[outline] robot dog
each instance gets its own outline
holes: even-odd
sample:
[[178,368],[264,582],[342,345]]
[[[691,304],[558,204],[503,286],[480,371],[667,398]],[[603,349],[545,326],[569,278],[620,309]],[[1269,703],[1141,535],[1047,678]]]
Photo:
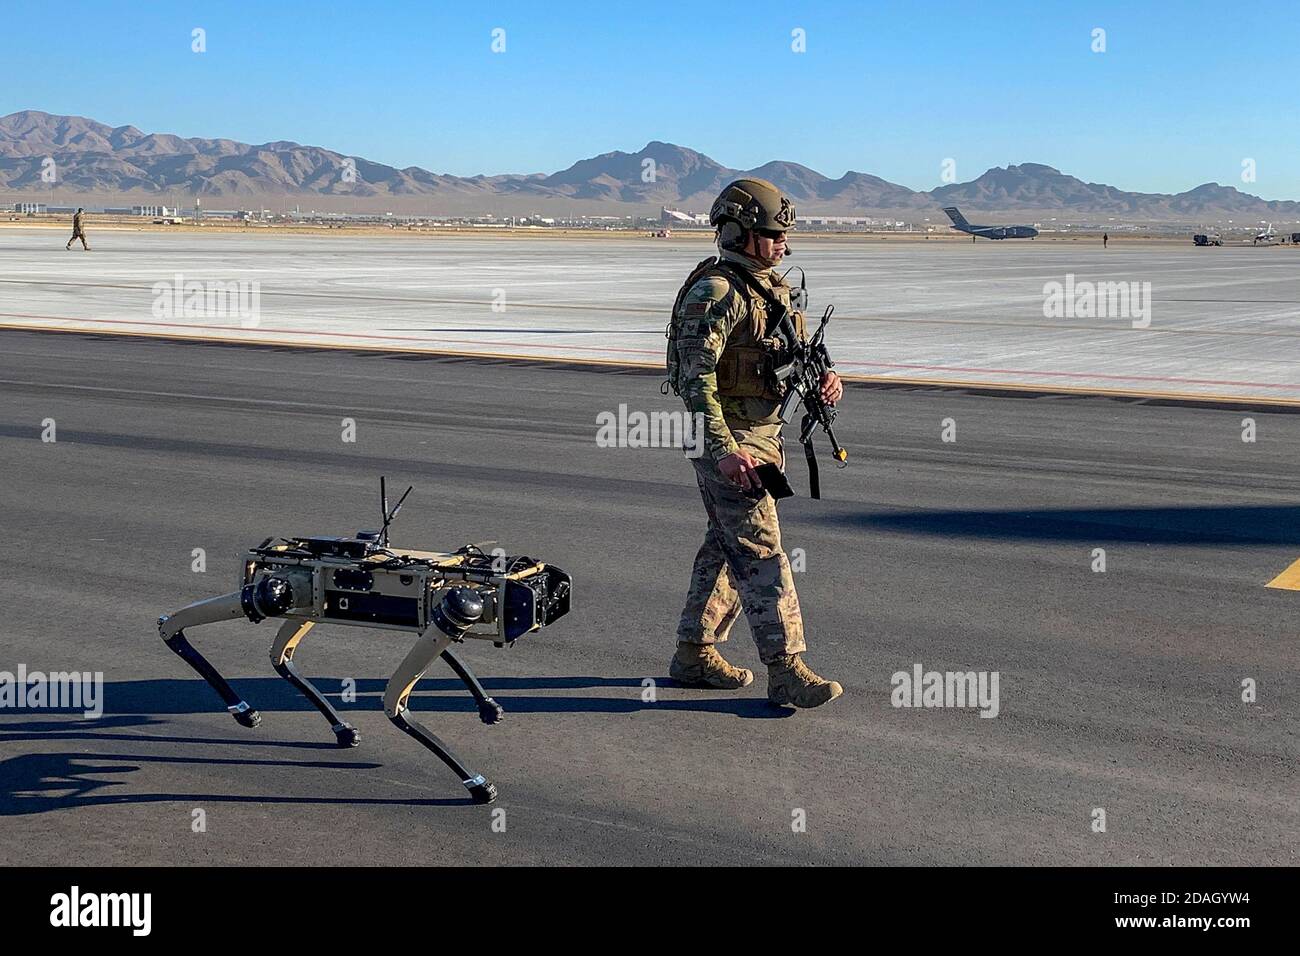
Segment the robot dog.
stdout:
[[274,618],[282,622],[269,654],[276,672],[301,692],[329,722],[340,747],[357,746],[360,735],[293,663],[294,651],[317,622],[402,631],[417,635],[416,643],[388,682],[383,707],[390,722],[428,748],[459,776],[475,803],[491,803],[498,791],[483,775],[471,771],[441,739],[412,717],[407,705],[413,687],[440,656],[465,684],[478,705],[480,720],[490,725],[500,720],[504,710],[489,696],[471,670],[451,651],[451,644],[470,638],[489,640],[500,648],[559,619],[570,610],[572,580],[564,571],[525,556],[510,556],[469,544],[450,554],[389,548],[389,527],[412,488],[408,488],[390,513],[385,482],[381,479],[382,524],[379,531],[363,531],[348,537],[268,538],[245,555],[239,591],[196,602],[158,621],[164,643],[211,685],[239,725],[252,728],[260,724],[260,714],[238,695],[185,635],[196,626],[245,617],[251,624]]

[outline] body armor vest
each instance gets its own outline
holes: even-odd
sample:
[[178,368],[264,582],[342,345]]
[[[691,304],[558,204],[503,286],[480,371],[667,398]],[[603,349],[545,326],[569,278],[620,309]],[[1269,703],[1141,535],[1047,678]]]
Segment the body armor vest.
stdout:
[[[773,319],[773,302],[788,306],[788,300],[753,276],[744,274],[744,266],[710,257],[697,265],[678,292],[668,329],[667,364],[668,378],[664,392],[670,389],[676,394],[680,393],[676,335],[683,300],[691,288],[702,279],[714,275],[726,278],[733,292],[746,302],[748,321],[737,325],[728,336],[717,364],[717,385],[719,395],[731,397],[763,398],[778,402],[784,395],[786,388],[775,380],[774,369],[784,362],[789,353],[789,345]],[[795,331],[801,339],[806,338],[806,327],[803,312],[790,312]]]

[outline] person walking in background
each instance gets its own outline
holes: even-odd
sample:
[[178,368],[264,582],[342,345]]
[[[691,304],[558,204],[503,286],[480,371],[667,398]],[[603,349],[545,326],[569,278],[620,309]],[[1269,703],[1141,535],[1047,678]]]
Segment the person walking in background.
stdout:
[[66,250],[70,250],[72,243],[79,238],[85,251],[89,251],[89,247],[87,241],[84,231],[84,210],[79,207],[73,217],[73,232],[72,236],[65,247]]

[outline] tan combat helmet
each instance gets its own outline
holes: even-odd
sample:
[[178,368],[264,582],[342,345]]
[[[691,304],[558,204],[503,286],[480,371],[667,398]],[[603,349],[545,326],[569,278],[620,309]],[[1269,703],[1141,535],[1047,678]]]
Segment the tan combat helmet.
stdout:
[[[796,215],[793,203],[771,182],[755,178],[742,178],[727,185],[715,201],[710,212],[710,223],[719,228],[724,247],[742,239],[744,232],[753,229],[780,231],[790,230],[795,224]],[[741,229],[727,228],[728,223],[738,225]]]

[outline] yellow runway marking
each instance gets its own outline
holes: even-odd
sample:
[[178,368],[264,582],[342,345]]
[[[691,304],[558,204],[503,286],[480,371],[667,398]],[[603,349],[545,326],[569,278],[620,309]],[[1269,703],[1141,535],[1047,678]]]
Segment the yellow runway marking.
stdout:
[[1267,587],[1300,591],[1300,558],[1266,585]]

